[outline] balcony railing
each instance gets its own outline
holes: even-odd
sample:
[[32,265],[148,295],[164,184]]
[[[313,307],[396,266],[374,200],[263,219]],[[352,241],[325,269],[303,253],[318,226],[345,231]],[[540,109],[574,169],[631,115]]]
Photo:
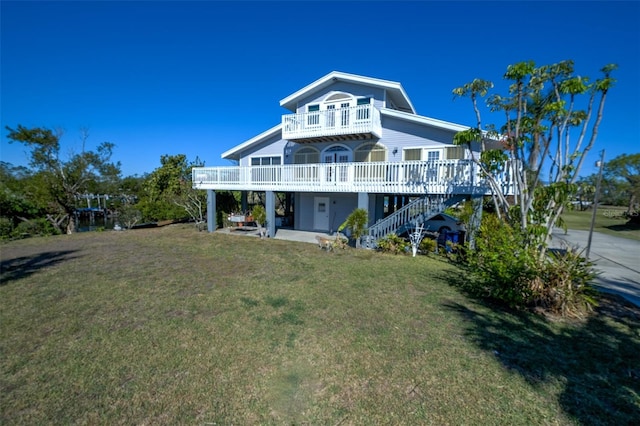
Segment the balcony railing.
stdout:
[[370,134],[381,138],[381,126],[380,111],[372,105],[368,104],[345,108],[330,109],[303,113],[283,115],[282,120],[282,133],[283,139],[292,140],[307,139],[336,136]]
[[[287,192],[351,192],[421,194],[485,194],[489,192],[488,184],[481,178],[477,167],[471,160],[441,160],[433,161],[330,163],[266,166],[206,167],[192,169],[193,188],[201,189],[270,191]],[[513,186],[509,178],[510,174],[505,172],[501,181],[504,192],[511,195]]]

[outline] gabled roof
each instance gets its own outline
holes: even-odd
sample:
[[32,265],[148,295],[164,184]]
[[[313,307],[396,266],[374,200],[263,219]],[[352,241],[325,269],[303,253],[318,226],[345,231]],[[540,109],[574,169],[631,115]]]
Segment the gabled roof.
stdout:
[[266,131],[248,140],[221,154],[221,158],[225,159],[234,160],[239,160],[241,152],[247,148],[259,143],[263,140],[276,134],[281,131],[282,124],[279,124]]
[[321,78],[290,95],[279,102],[281,106],[295,113],[299,100],[307,96],[315,91],[321,90],[338,81],[360,84],[385,89],[389,98],[395,105],[400,110],[415,114],[415,110],[405,91],[400,83],[391,81],[368,77],[345,73],[337,71],[334,71]]

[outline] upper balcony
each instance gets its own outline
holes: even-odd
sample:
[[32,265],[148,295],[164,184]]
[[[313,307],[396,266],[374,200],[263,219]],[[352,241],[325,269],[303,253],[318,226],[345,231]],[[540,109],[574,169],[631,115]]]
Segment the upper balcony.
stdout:
[[295,141],[299,143],[361,139],[376,137],[380,138],[382,131],[380,111],[371,104],[367,104],[349,107],[330,109],[293,114],[282,115],[282,135],[283,139]]

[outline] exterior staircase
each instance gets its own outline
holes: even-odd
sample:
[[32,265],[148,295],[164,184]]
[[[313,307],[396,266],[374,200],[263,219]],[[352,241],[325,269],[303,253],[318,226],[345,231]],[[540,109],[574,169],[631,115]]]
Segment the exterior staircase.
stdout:
[[415,199],[392,214],[370,226],[362,239],[362,246],[368,248],[373,248],[377,247],[377,241],[392,233],[394,233],[401,227],[406,224],[419,224],[440,213],[444,212],[445,209],[463,200],[466,197],[462,195],[455,195],[451,196],[425,196]]

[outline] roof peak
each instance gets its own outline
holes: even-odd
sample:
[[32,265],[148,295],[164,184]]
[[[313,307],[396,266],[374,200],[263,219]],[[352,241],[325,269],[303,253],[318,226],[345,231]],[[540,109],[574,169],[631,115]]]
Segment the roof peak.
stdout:
[[397,101],[402,103],[405,109],[415,114],[415,110],[412,104],[402,86],[399,82],[370,77],[338,71],[331,71],[331,72],[290,95],[280,101],[281,106],[295,113],[297,106],[297,102],[302,98],[314,91],[323,89],[338,81],[348,82],[384,88],[393,94]]

